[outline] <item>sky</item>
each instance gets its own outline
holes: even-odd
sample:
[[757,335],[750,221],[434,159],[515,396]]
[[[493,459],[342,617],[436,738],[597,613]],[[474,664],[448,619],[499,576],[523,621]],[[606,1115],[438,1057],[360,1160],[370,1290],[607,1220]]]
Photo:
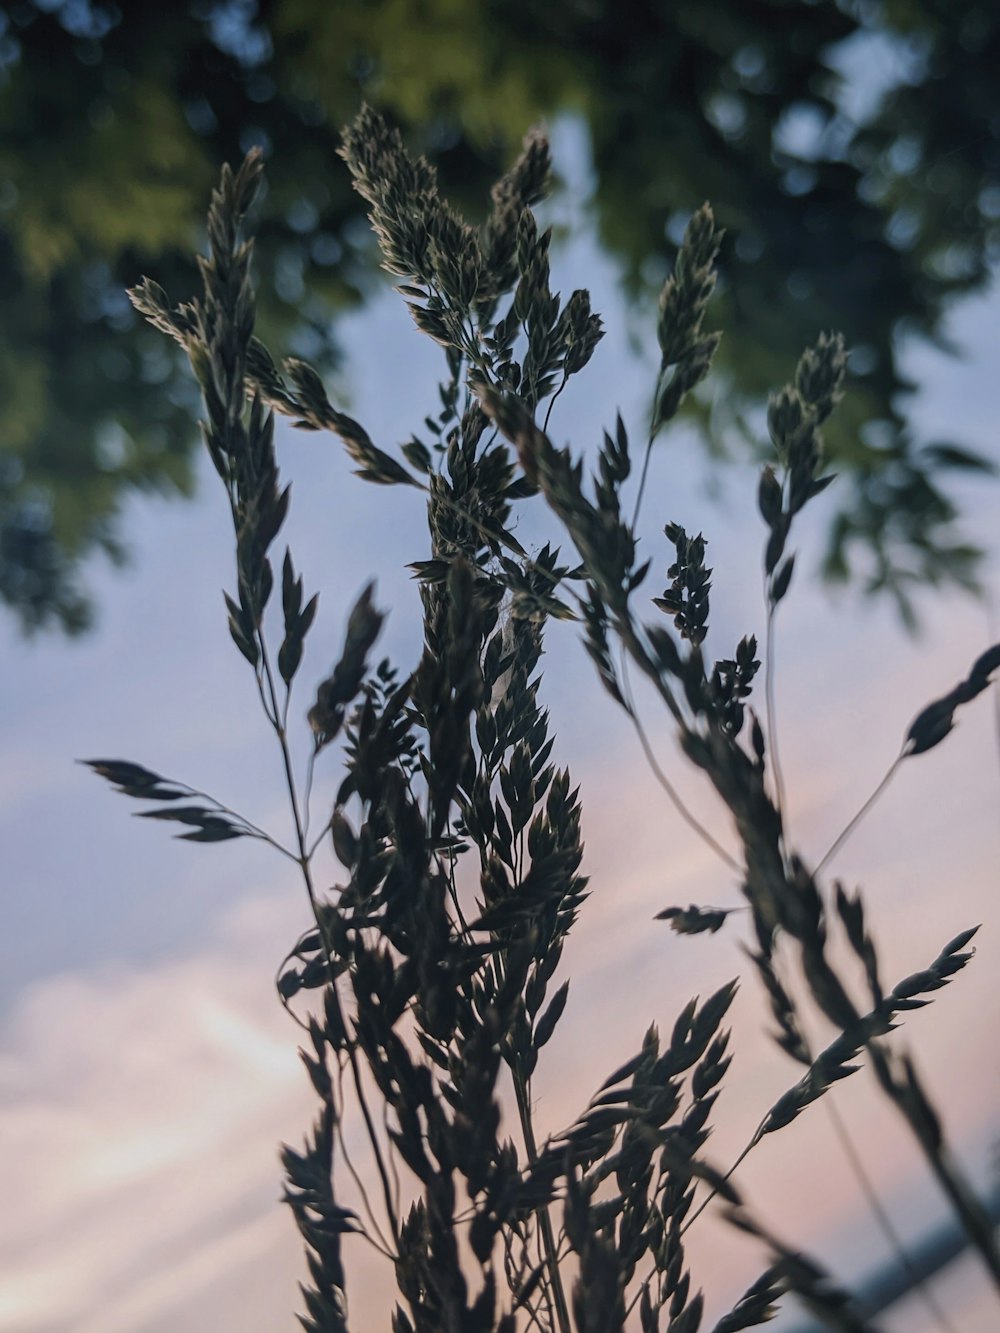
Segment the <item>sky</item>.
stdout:
[[[274,968],[308,922],[307,903],[282,859],[250,840],[204,848],[176,841],[73,760],[127,758],[214,795],[280,837],[289,834],[279,758],[258,707],[250,670],[229,641],[221,592],[235,583],[225,498],[208,466],[193,503],[134,499],[125,518],[135,557],[125,573],[92,567],[101,613],[98,630],[77,644],[45,637],[26,644],[3,622],[0,805],[4,918],[0,988],[0,1329],[5,1333],[146,1333],[292,1330],[302,1263],[296,1231],[280,1203],[279,1141],[297,1143],[314,1110],[296,1054],[297,1034],[273,994]],[[566,952],[570,1004],[535,1081],[539,1123],[553,1130],[567,1122],[655,1020],[666,1035],[685,1001],[741,977],[733,1018],[735,1052],[708,1153],[721,1166],[730,1162],[797,1071],[766,1036],[767,1007],[740,949],[740,930],[681,940],[653,915],[671,903],[737,904],[737,884],[663,799],[624,720],[598,685],[572,626],[554,625],[543,664],[558,753],[581,785],[591,895]],[[958,1154],[980,1185],[994,1183],[1000,1107],[996,1050],[1000,767],[990,698],[970,706],[945,745],[908,763],[831,868],[851,887],[862,884],[886,979],[924,968],[960,929],[982,921],[975,962],[895,1037],[911,1045]],[[952,591],[923,599],[924,636],[909,638],[888,606],[822,590],[816,578],[827,496],[807,513],[796,582],[779,615],[776,679],[781,747],[793,841],[815,862],[886,771],[914,714],[960,679],[990,640],[986,608]],[[349,606],[372,574],[389,618],[380,648],[404,668],[413,663],[420,602],[404,565],[428,552],[416,493],[364,485],[333,440],[279,426],[279,466],[294,488],[287,540],[320,610],[299,678],[297,759],[304,762],[310,690],[337,657]],[[743,633],[763,631],[754,471],[737,466],[719,474],[682,429],[657,445],[644,508],[642,547],[654,558],[653,596],[669,561],[661,525],[669,519],[706,534],[714,572],[712,651],[725,656]],[[556,126],[555,158],[576,185],[550,212],[578,233],[554,252],[554,286],[588,286],[609,331],[594,360],[552,415],[555,442],[591,449],[618,409],[640,439],[654,371],[654,311],[626,310],[613,273],[574,211],[587,180],[580,141],[571,122]],[[736,1177],[758,1214],[788,1241],[814,1249],[848,1282],[879,1268],[887,1255],[821,1104],[751,1155]],[[342,325],[350,408],[383,448],[405,439],[434,405],[442,360],[391,291]],[[964,357],[912,346],[906,367],[921,386],[912,414],[922,436],[957,438],[997,459],[995,392],[1000,295],[994,291],[956,308],[949,329]],[[836,1090],[837,1102],[896,1227],[914,1239],[947,1215],[913,1144],[863,1071]],[[690,1233],[694,1282],[707,1288],[709,1327],[765,1266],[761,1252],[708,1213]],[[723,811],[678,757],[667,721],[643,698],[644,717],[660,762],[719,840],[734,845]],[[385,1278],[359,1243],[347,1252],[353,1329],[383,1330]],[[998,590],[997,484],[981,481],[958,490],[967,529],[988,549],[987,584]],[[973,1260],[943,1277],[957,1329],[989,1327],[984,1279]],[[554,534],[541,512],[525,509],[517,534],[530,548]],[[882,1324],[891,1333],[919,1333],[933,1325],[912,1306]],[[339,781],[333,761],[317,771],[316,818]],[[629,346],[625,326],[649,328],[646,351]]]

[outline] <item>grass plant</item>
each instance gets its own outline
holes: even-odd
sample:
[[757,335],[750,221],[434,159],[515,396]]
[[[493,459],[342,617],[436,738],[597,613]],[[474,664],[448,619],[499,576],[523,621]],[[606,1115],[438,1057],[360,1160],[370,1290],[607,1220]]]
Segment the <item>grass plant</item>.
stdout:
[[[622,417],[602,437],[594,475],[547,434],[556,399],[591,359],[603,330],[583,289],[563,300],[551,290],[550,239],[532,214],[551,176],[547,141],[536,132],[495,188],[486,224],[474,229],[441,197],[434,171],[369,107],[344,132],[341,152],[417,329],[442,347],[440,410],[397,452],[387,452],[329,399],[320,376],[301,359],[279,363],[255,336],[251,225],[264,165],[258,152],[224,173],[211,201],[201,295],[179,306],[149,280],[131,294],[138,309],[185,348],[203,395],[205,447],[230,500],[236,553],[235,585],[226,597],[230,634],[247,664],[280,755],[296,832],[290,848],[206,794],[130,761],[89,760],[95,771],[194,843],[261,838],[294,862],[308,898],[309,920],[278,968],[277,995],[304,1031],[303,1060],[319,1106],[302,1148],[284,1147],[285,1196],[306,1245],[310,1278],[299,1319],[310,1333],[347,1333],[353,1247],[367,1242],[381,1252],[396,1288],[392,1333],[614,1333],[696,1333],[704,1324],[704,1296],[686,1261],[685,1236],[711,1198],[764,1244],[761,1276],[713,1331],[730,1333],[766,1322],[788,1292],[836,1329],[868,1327],[819,1263],[770,1233],[741,1195],[737,1169],[747,1152],[809,1110],[865,1062],[914,1138],[1000,1290],[1000,1257],[988,1219],[950,1151],[911,1059],[890,1038],[897,1017],[923,1006],[969,962],[975,928],[961,930],[919,970],[891,987],[884,982],[861,896],[819,873],[853,824],[819,862],[792,846],[777,755],[772,667],[777,613],[793,582],[799,515],[827,485],[820,431],[842,393],[846,356],[839,336],[821,334],[768,407],[774,461],[760,475],[766,638],[762,717],[754,707],[761,663],[752,635],[715,660],[707,655],[712,581],[705,539],[667,521],[668,586],[652,597],[650,563],[638,564],[635,535],[651,450],[690,390],[708,374],[719,336],[706,329],[720,235],[707,205],[693,215],[655,321],[661,360],[633,499],[633,445]],[[680,750],[709,780],[736,833],[731,853],[705,832],[661,772],[667,791],[737,876],[740,907],[667,907],[659,914],[679,935],[721,931],[737,909],[752,920],[750,960],[768,1004],[776,1040],[800,1070],[728,1170],[708,1163],[703,1151],[732,1056],[725,1022],[737,981],[684,1008],[666,1036],[650,1025],[615,1071],[595,1071],[592,1098],[567,1125],[540,1124],[532,1089],[536,1068],[557,1036],[570,985],[560,969],[565,940],[586,903],[580,796],[551,735],[540,658],[549,619],[574,620],[603,686],[648,746],[628,673],[645,679],[672,720]],[[365,481],[409,488],[427,513],[431,556],[412,562],[423,612],[423,643],[403,668],[376,655],[383,618],[369,584],[350,610],[342,653],[307,709],[312,746],[306,774],[297,773],[289,740],[292,692],[317,607],[289,553],[274,554],[290,501],[275,458],[274,414],[338,436]],[[1000,663],[1000,645],[982,654],[957,687],[916,715],[889,775],[946,739],[956,712],[985,690]],[[562,542],[528,554],[513,532],[517,505],[547,505]],[[339,766],[335,798],[318,831],[310,817],[318,766]],[[805,1038],[803,990],[836,1032],[821,1051]],[[369,1162],[350,1160],[342,1127],[353,1116],[364,1126]],[[316,856],[330,845],[342,869],[335,887],[320,882]],[[857,978],[832,961],[831,937],[845,938],[857,962]],[[364,1206],[355,1211],[341,1202],[344,1178],[353,1176]]]

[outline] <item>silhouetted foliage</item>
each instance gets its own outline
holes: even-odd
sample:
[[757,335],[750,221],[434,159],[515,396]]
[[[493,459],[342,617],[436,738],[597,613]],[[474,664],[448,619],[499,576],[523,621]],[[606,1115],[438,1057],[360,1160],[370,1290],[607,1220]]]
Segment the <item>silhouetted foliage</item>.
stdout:
[[[204,444],[229,498],[236,552],[235,595],[226,595],[230,634],[248,666],[281,752],[296,836],[290,850],[212,798],[131,761],[92,759],[89,767],[129,797],[159,802],[147,816],[186,825],[189,842],[255,836],[278,846],[300,871],[312,918],[279,967],[277,991],[285,1006],[312,993],[313,1005],[293,1013],[309,1037],[302,1056],[321,1110],[301,1149],[283,1149],[287,1199],[307,1248],[310,1279],[300,1323],[313,1333],[348,1333],[352,1246],[366,1237],[392,1265],[395,1333],[514,1333],[517,1328],[610,1333],[632,1324],[646,1333],[698,1333],[706,1303],[687,1264],[684,1236],[709,1201],[723,1199],[731,1221],[767,1244],[767,1269],[714,1330],[725,1333],[766,1323],[789,1291],[836,1329],[866,1330],[851,1300],[816,1263],[762,1226],[730,1179],[744,1156],[867,1063],[918,1144],[1000,1289],[1000,1255],[985,1212],[951,1155],[912,1062],[885,1042],[899,1013],[917,1010],[969,963],[975,927],[960,932],[922,969],[885,991],[861,896],[824,883],[794,848],[786,821],[770,690],[763,725],[749,705],[759,664],[752,636],[710,665],[711,581],[705,540],[672,521],[664,529],[675,555],[664,597],[648,596],[649,561],[637,566],[636,520],[622,501],[633,471],[628,427],[621,417],[603,436],[592,477],[571,447],[556,448],[546,431],[549,408],[596,351],[602,328],[582,288],[563,301],[551,288],[549,240],[530,211],[549,180],[548,143],[536,133],[492,192],[488,220],[477,229],[441,194],[435,170],[368,106],[343,134],[342,152],[389,269],[419,329],[442,347],[447,375],[427,434],[394,457],[329,401],[321,375],[299,357],[278,363],[255,333],[251,224],[264,164],[255,151],[213,193],[201,295],[179,306],[149,279],[131,294],[138,310],[186,351],[204,400]],[[796,1083],[768,1109],[739,1160],[723,1174],[703,1154],[731,1058],[725,1022],[737,981],[685,1005],[664,1040],[654,1024],[569,1124],[540,1130],[531,1081],[565,1014],[571,982],[557,980],[566,938],[586,904],[580,792],[554,755],[539,663],[549,618],[578,620],[603,685],[634,724],[641,726],[623,665],[628,658],[670,714],[683,755],[708,778],[734,827],[736,856],[705,838],[735,871],[777,1042],[801,1069]],[[408,674],[373,656],[383,620],[369,583],[349,611],[343,649],[306,715],[313,739],[305,785],[296,783],[288,733],[291,693],[316,607],[286,550],[279,583],[271,556],[289,508],[277,465],[273,410],[339,437],[363,480],[416,490],[427,515],[432,555],[416,564],[424,632]],[[847,359],[842,338],[821,334],[767,409],[773,461],[760,475],[769,670],[775,613],[790,589],[800,514],[825,487],[823,430],[842,394]],[[656,331],[661,353],[644,456],[709,371],[719,336],[705,327],[722,236],[708,205],[694,213],[660,297]],[[981,653],[955,689],[917,715],[888,774],[946,739],[954,711],[982,695],[1000,668],[1000,644]],[[545,504],[575,553],[570,565],[551,544],[529,556],[510,529],[520,503]],[[348,1119],[362,1127],[375,1196],[353,1209],[342,1203]],[[721,929],[733,909],[691,907],[660,912],[681,933]],[[325,824],[309,839],[314,777],[336,757],[341,767]],[[805,1034],[803,994],[834,1031],[818,1053]],[[338,883],[322,889],[316,868],[321,848],[336,858]],[[858,976],[833,960],[832,934],[850,947]],[[281,625],[277,674],[273,667],[273,624]]]

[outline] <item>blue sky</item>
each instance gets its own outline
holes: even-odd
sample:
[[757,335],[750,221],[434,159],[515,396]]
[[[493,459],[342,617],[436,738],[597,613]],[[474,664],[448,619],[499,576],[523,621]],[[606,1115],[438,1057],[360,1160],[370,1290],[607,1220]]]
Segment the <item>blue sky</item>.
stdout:
[[[208,791],[280,835],[288,828],[277,753],[259,712],[250,671],[229,640],[220,590],[234,584],[225,497],[207,466],[194,503],[132,502],[126,521],[135,556],[125,575],[94,567],[102,614],[97,632],[79,643],[18,641],[9,623],[0,627],[6,687],[0,705],[6,762],[0,780],[5,915],[0,1052],[0,1186],[10,1203],[0,1224],[0,1328],[16,1333],[292,1328],[300,1257],[291,1222],[278,1205],[277,1140],[295,1141],[312,1110],[294,1052],[297,1035],[273,999],[272,970],[307,921],[306,906],[280,858],[250,842],[195,848],[132,816],[137,808],[72,762],[97,755],[128,758]],[[541,1120],[555,1129],[636,1045],[651,1018],[667,1030],[682,1004],[745,969],[734,935],[680,941],[651,916],[670,902],[737,902],[732,880],[664,802],[631,735],[597,684],[571,627],[554,626],[547,644],[546,689],[562,756],[582,784],[591,897],[567,954],[571,1004],[536,1089]],[[981,700],[941,748],[906,767],[834,868],[865,890],[888,978],[922,968],[961,927],[983,920],[980,957],[931,1007],[908,1022],[929,1085],[968,1164],[982,1178],[1000,1129],[995,1039],[1000,770],[989,702]],[[812,858],[820,855],[884,771],[915,712],[960,677],[989,640],[984,608],[952,592],[925,601],[926,638],[908,639],[887,607],[821,592],[813,577],[824,522],[820,511],[780,620],[777,689],[793,836]],[[309,593],[321,589],[321,608],[300,677],[299,716],[339,648],[346,612],[369,576],[378,574],[378,604],[392,610],[381,647],[401,667],[414,661],[419,600],[403,565],[428,553],[421,506],[413,494],[358,482],[336,441],[279,428],[279,463],[294,487],[287,537]],[[683,429],[660,442],[645,503],[643,540],[660,576],[669,558],[659,530],[668,518],[707,534],[715,575],[713,648],[724,654],[742,633],[762,629],[753,475],[736,467],[719,478]],[[794,1241],[817,1247],[849,1278],[885,1256],[819,1107],[740,1170],[749,1196]],[[558,402],[551,433],[589,448],[618,409],[640,439],[653,372],[653,310],[646,357],[628,347],[625,331],[643,312],[625,310],[611,268],[574,215],[571,195],[552,208],[579,236],[554,254],[555,286],[588,286],[609,331],[588,372]],[[404,440],[434,405],[439,351],[415,333],[401,302],[389,292],[342,328],[352,409],[383,448]],[[991,293],[956,309],[950,327],[964,360],[914,346],[908,365],[921,387],[913,413],[920,434],[956,437],[1000,460],[994,412],[1000,297]],[[900,1226],[912,1234],[943,1214],[916,1153],[861,1074],[838,1097]],[[772,1099],[797,1075],[762,1035],[766,1007],[749,975],[734,1014],[737,1052],[711,1154],[721,1164],[735,1155]],[[755,1249],[709,1221],[691,1249],[716,1314],[763,1266]],[[677,760],[666,722],[650,710],[646,719],[661,762],[721,839],[730,833],[709,792]],[[989,549],[988,580],[997,589],[997,484],[977,481],[960,491],[968,528]],[[556,162],[585,186],[578,135],[566,124],[555,135]],[[553,534],[539,511],[526,510],[518,534],[529,547]],[[361,1333],[384,1327],[359,1284],[353,1296]],[[338,780],[332,762],[317,774],[317,812]],[[919,1333],[921,1315],[885,1327]],[[981,1288],[973,1276],[962,1288],[972,1302]]]

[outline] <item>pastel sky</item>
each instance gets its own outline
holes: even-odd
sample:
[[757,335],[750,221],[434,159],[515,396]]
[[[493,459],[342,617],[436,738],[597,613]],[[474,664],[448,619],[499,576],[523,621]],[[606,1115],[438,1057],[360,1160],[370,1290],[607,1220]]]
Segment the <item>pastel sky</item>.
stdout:
[[[220,589],[234,583],[224,498],[207,466],[194,503],[133,502],[126,517],[135,560],[125,575],[93,569],[102,612],[98,631],[79,643],[21,641],[2,623],[0,815],[4,917],[0,982],[0,1328],[6,1333],[262,1333],[294,1328],[301,1249],[280,1197],[279,1141],[297,1142],[313,1111],[293,1028],[273,996],[273,969],[308,919],[302,892],[279,857],[249,841],[201,849],[172,839],[72,760],[96,756],[128,758],[214,794],[282,837],[288,830],[280,767],[247,667],[228,639]],[[737,1154],[770,1104],[798,1075],[765,1035],[766,1007],[739,947],[739,930],[681,940],[651,917],[669,903],[737,903],[734,880],[662,798],[633,736],[597,684],[572,627],[555,626],[548,642],[545,692],[562,758],[581,785],[591,896],[566,954],[570,1006],[535,1086],[540,1124],[557,1130],[640,1041],[652,1019],[667,1033],[683,1003],[737,975],[745,978],[733,1015],[736,1054],[709,1152],[723,1166]],[[958,1152],[978,1184],[990,1186],[1000,1126],[997,891],[1000,779],[991,698],[979,700],[942,747],[904,766],[875,813],[839,855],[833,870],[864,889],[886,979],[924,968],[959,929],[982,921],[976,962],[903,1028]],[[951,591],[923,600],[924,637],[907,638],[888,607],[821,591],[813,576],[826,512],[820,502],[778,630],[779,727],[794,841],[815,861],[882,775],[916,711],[956,682],[991,639],[985,608]],[[321,589],[321,609],[302,671],[298,713],[339,649],[347,610],[369,576],[378,574],[378,603],[392,611],[381,647],[403,668],[413,662],[419,603],[404,564],[428,552],[420,503],[412,495],[358,482],[335,441],[280,428],[279,464],[295,485],[287,536],[309,592]],[[682,430],[663,440],[655,456],[642,527],[656,595],[667,559],[661,524],[671,518],[707,535],[715,585],[712,648],[723,656],[743,633],[763,629],[753,471],[735,467],[719,475]],[[822,1107],[750,1156],[737,1177],[758,1213],[789,1241],[816,1250],[849,1282],[888,1259]],[[612,271],[587,234],[555,251],[555,286],[588,286],[610,332],[589,369],[553,415],[554,438],[588,449],[618,408],[639,439],[652,380],[653,311],[626,311]],[[438,351],[414,332],[401,302],[390,293],[342,327],[352,410],[384,448],[404,439],[434,405]],[[910,348],[919,435],[956,437],[1000,460],[995,406],[1000,297],[995,292],[957,308],[949,328],[964,357]],[[837,1090],[837,1101],[897,1228],[914,1238],[946,1216],[915,1147],[862,1072]],[[765,1265],[760,1251],[707,1214],[690,1233],[695,1282],[709,1293],[707,1328]],[[679,761],[665,721],[647,701],[647,724],[662,765],[722,841],[732,833],[708,790]],[[360,1244],[347,1252],[356,1333],[385,1329],[385,1278]],[[976,1263],[964,1261],[941,1280],[958,1329],[990,1327],[985,1285]],[[977,481],[958,490],[969,531],[990,551],[987,582],[998,589],[997,484]],[[585,185],[578,136],[560,125],[555,154]],[[525,511],[518,534],[527,546],[553,534],[540,512]],[[928,1317],[911,1305],[883,1327],[922,1333]],[[317,818],[338,781],[333,762],[317,773]],[[628,347],[626,323],[650,329],[645,351]],[[553,206],[556,220],[579,222],[566,200]]]

